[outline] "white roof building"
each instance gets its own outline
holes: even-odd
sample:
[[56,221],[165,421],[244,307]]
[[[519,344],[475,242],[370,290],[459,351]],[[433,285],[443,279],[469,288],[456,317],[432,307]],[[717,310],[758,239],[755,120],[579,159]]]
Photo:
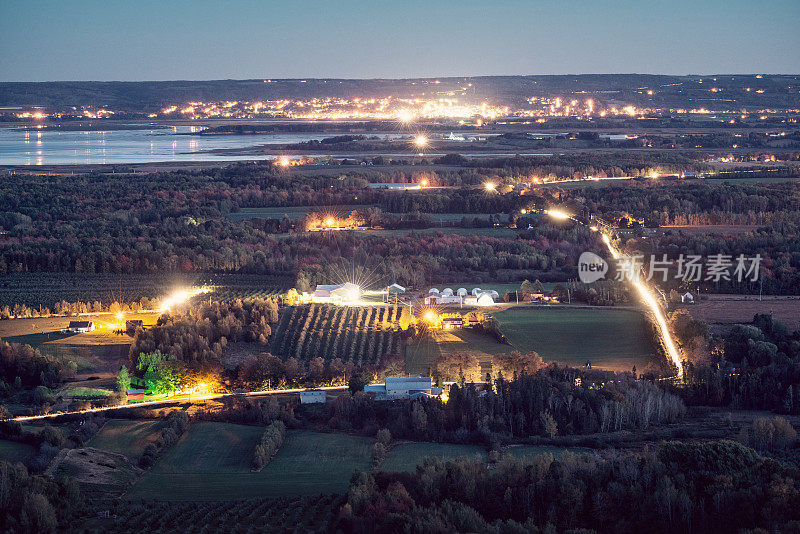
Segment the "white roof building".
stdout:
[[387,293],[404,293],[406,292],[406,288],[396,283],[391,284],[393,285],[387,286],[386,291],[387,289]]
[[358,285],[347,282],[347,283],[336,285],[317,285],[315,290],[311,296],[311,300],[316,303],[351,303],[359,301],[362,293],[361,289]]
[[484,291],[481,288],[477,287],[471,291],[471,293],[473,296],[477,296]]
[[441,295],[446,296],[451,296],[454,294],[453,289],[449,288],[445,288],[441,293]]
[[442,389],[432,387],[432,381],[431,377],[425,377],[417,376],[415,377],[386,377],[384,384],[373,384],[365,386],[364,391],[375,393],[377,400],[391,400],[408,398],[437,396],[442,394]]
[[468,290],[462,287],[457,289],[456,294],[459,296],[464,296],[468,295]]
[[327,399],[327,392],[323,390],[310,390],[300,392],[301,404],[320,403],[325,403]]

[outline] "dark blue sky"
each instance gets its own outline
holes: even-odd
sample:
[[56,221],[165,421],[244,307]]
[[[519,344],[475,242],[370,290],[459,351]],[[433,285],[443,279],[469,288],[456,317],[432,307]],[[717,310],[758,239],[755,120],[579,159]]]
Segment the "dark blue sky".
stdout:
[[355,78],[522,74],[602,73],[800,73],[800,0],[508,1],[363,1],[359,0],[263,2],[228,0],[211,1],[149,0],[0,0],[0,81],[221,79],[323,77]]

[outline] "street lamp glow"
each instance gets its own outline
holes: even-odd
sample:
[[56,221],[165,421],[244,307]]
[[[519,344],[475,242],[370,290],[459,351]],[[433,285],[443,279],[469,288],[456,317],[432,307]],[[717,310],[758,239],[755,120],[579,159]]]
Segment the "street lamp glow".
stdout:
[[488,192],[492,192],[496,190],[496,184],[492,182],[485,182],[484,185],[484,189]]
[[563,220],[572,218],[572,216],[562,211],[555,209],[557,210],[545,210],[545,213],[553,218]]
[[167,312],[176,305],[181,304],[189,300],[190,298],[199,294],[206,293],[210,291],[209,287],[203,286],[204,287],[199,287],[187,289],[179,289],[173,293],[163,301],[159,311],[163,312]]
[[419,148],[423,148],[428,145],[428,141],[429,142],[427,137],[421,134],[418,134],[414,139],[414,144]]
[[429,181],[426,179],[422,179],[420,182],[420,186],[422,187],[426,187],[429,185]]

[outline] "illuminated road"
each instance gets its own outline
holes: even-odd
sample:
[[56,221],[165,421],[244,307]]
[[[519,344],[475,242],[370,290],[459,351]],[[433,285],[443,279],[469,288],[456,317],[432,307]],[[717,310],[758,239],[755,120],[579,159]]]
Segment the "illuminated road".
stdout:
[[[677,367],[677,377],[682,380],[684,371],[680,354],[674,343],[663,313],[659,304],[651,290],[637,276],[633,276],[630,280],[639,293],[642,299],[647,305],[655,317],[658,325],[662,340],[668,355],[673,364]],[[608,248],[614,259],[619,259],[620,254],[612,244],[608,234],[603,233],[602,238]]]
[[313,390],[323,390],[327,391],[338,390],[345,390],[349,386],[327,386],[329,387],[309,388],[301,388],[274,390],[262,390],[242,393],[238,394],[232,393],[215,394],[207,395],[177,396],[160,400],[106,407],[101,407],[75,411],[54,413],[45,415],[23,416],[15,417],[9,420],[20,422],[49,419],[69,415],[74,415],[94,413],[124,409],[129,409],[177,403],[194,402],[200,402],[228,397],[234,397],[239,395],[246,396],[261,396],[297,393]]
[[[667,352],[668,356],[677,369],[677,378],[682,379],[684,372],[681,355],[673,340],[663,312],[655,296],[650,288],[636,276],[631,276],[630,281],[637,290],[640,296],[655,317],[658,326],[661,339]],[[568,219],[580,224],[585,224],[570,215],[559,210],[554,209],[543,211],[548,215],[557,219]],[[621,256],[618,250],[614,247],[608,234],[602,231],[602,239],[614,259],[619,259]],[[591,229],[595,231],[599,231],[598,227],[592,225]]]

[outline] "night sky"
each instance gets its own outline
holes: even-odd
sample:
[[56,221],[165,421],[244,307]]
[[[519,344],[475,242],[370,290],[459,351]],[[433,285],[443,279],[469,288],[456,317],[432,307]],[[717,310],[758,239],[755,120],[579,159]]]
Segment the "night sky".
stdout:
[[609,73],[709,74],[714,73],[800,73],[800,0],[648,1],[513,1],[499,2],[411,0],[393,2],[352,0],[267,2],[243,1],[0,0],[0,81],[225,79],[326,77],[349,78],[390,78],[482,75]]

